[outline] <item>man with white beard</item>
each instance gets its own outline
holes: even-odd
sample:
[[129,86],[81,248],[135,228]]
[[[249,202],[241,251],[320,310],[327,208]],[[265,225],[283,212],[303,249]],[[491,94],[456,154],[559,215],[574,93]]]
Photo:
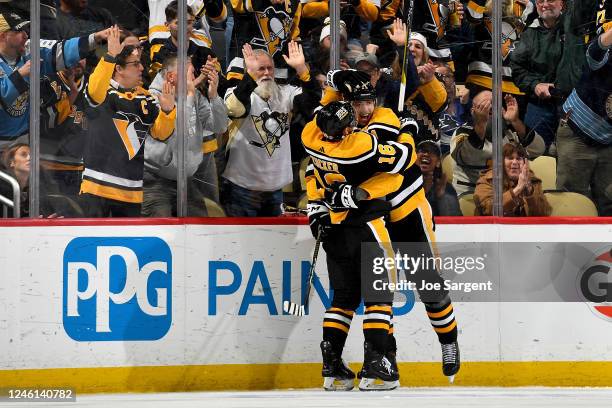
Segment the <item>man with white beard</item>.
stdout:
[[228,216],[247,217],[280,215],[280,205],[282,201],[282,188],[292,182],[293,176],[292,172],[289,133],[289,127],[294,98],[305,90],[316,90],[316,84],[310,76],[301,45],[292,41],[288,45],[289,56],[283,55],[285,62],[296,71],[302,87],[276,84],[273,58],[266,52],[259,49],[253,50],[249,44],[245,44],[242,51],[245,63],[246,73],[236,87],[228,89],[224,99],[232,122],[229,127],[229,137],[226,150],[227,164],[221,180],[221,201]]

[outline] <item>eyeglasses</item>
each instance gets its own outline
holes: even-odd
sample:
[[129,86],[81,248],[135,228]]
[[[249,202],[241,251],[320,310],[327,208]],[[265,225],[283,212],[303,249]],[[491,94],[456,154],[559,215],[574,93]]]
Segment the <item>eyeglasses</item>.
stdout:
[[542,5],[546,3],[551,4],[553,4],[557,2],[559,0],[536,0],[536,2],[538,5]]
[[141,61],[134,61],[130,62],[127,62],[122,65],[125,66],[132,65],[137,66],[141,66],[145,67],[144,66]]

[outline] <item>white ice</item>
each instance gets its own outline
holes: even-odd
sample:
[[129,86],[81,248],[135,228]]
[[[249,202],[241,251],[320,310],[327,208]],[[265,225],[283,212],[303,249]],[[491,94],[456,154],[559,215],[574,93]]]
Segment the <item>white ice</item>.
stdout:
[[612,408],[612,388],[483,388],[449,387],[447,388],[403,388],[390,392],[325,392],[321,390],[303,390],[240,392],[208,392],[145,394],[117,394],[77,395],[77,402],[51,403],[28,403],[0,402],[0,407],[41,407],[45,406],[73,408],[79,407],[102,408],[185,408],[299,408],[303,407],[394,408],[480,408],[550,407],[559,408],[574,407],[597,408]]

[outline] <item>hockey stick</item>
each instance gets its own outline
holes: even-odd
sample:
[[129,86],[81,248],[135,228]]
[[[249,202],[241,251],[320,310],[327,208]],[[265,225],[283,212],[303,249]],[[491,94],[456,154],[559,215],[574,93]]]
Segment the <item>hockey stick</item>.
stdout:
[[[409,47],[410,37],[412,29],[412,24],[414,9],[414,0],[409,0],[409,7],[406,18],[407,30],[406,42],[404,46],[404,53],[402,63],[402,72],[401,79],[398,102],[398,113],[403,111],[405,101],[406,85],[407,80],[406,75],[406,62],[407,52],[409,52]],[[404,7],[404,15],[406,15],[405,5]],[[408,0],[404,0],[404,2],[408,1]]]
[[319,250],[321,242],[322,231],[322,227],[319,227],[312,260],[309,272],[307,284],[306,292],[303,305],[300,305],[287,300],[283,302],[283,308],[284,312],[296,316],[304,316],[306,313],[306,308],[308,307],[311,289]]

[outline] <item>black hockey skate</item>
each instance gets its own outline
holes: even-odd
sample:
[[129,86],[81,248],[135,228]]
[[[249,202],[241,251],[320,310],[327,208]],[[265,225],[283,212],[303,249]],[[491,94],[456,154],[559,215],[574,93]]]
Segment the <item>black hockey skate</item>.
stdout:
[[322,375],[324,378],[324,389],[327,391],[351,391],[354,387],[355,374],[346,366],[345,362],[341,359],[340,355],[333,350],[331,342],[327,341],[322,341],[320,345],[322,353],[323,363]]
[[374,391],[393,390],[399,386],[399,374],[394,357],[392,363],[386,355],[373,349],[371,343],[364,342],[364,363],[362,368],[358,375],[361,380],[359,386],[360,391]]
[[442,354],[443,374],[449,378],[449,382],[453,384],[455,374],[459,371],[460,367],[460,353],[458,344],[456,341],[448,344],[441,344]]

